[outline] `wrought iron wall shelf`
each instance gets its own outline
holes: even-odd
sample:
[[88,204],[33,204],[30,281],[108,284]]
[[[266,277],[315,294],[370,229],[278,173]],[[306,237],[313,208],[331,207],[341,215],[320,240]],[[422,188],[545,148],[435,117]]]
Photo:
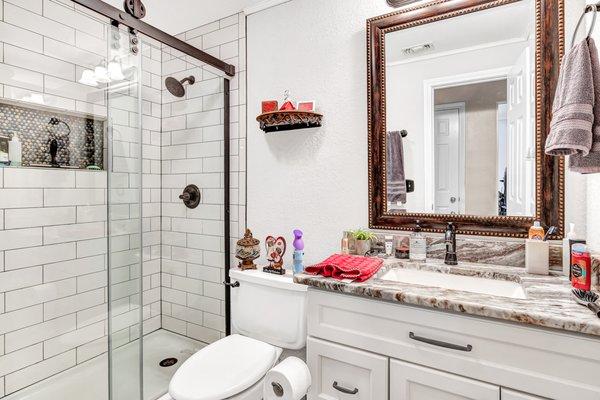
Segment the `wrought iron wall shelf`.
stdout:
[[323,115],[315,112],[301,111],[294,110],[296,111],[277,111],[265,113],[258,116],[256,120],[260,123],[260,127],[265,133],[303,129],[321,127]]

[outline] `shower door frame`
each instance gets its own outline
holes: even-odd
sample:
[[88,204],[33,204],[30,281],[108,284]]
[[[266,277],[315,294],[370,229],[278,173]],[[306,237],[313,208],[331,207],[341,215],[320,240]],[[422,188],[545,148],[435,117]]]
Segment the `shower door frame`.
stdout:
[[[223,76],[224,116],[223,122],[224,126],[223,138],[224,142],[224,269],[225,309],[226,336],[231,334],[231,306],[230,302],[231,294],[231,282],[229,274],[231,266],[231,253],[230,228],[231,215],[230,192],[230,85],[230,79],[236,75],[236,69],[234,65],[225,62],[193,46],[122,11],[100,0],[72,0],[73,2],[108,18],[113,26],[127,26],[134,33],[141,33],[211,66],[221,71],[227,76]],[[140,339],[144,336],[141,332]],[[140,213],[140,222],[142,217]]]
[[110,19],[113,24],[121,24],[137,31],[186,54],[206,63],[232,77],[236,76],[236,69],[234,65],[225,62],[183,41],[130,15],[125,11],[120,10],[100,0],[72,0],[73,2],[96,12]]

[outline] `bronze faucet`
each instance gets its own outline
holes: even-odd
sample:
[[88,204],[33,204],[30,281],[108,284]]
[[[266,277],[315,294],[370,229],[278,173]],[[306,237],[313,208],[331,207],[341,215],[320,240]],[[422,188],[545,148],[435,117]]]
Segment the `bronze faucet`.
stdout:
[[450,265],[457,265],[458,263],[456,249],[457,251],[456,242],[456,230],[454,224],[451,222],[449,222],[445,234],[446,253],[445,258],[445,264]]

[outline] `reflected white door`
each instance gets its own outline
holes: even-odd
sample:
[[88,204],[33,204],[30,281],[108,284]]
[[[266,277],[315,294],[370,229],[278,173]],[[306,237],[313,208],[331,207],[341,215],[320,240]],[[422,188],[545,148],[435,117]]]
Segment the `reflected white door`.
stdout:
[[460,184],[460,160],[461,156],[460,147],[460,117],[461,109],[458,107],[436,106],[434,118],[435,162],[435,184],[434,203],[435,213],[450,214],[455,214],[459,213],[461,209]]
[[508,102],[507,121],[508,125],[506,149],[507,165],[507,191],[506,195],[507,205],[507,215],[516,216],[529,216],[533,214],[535,200],[534,195],[535,182],[534,171],[534,159],[535,155],[531,122],[531,82],[529,48],[527,48],[517,60],[508,77]]

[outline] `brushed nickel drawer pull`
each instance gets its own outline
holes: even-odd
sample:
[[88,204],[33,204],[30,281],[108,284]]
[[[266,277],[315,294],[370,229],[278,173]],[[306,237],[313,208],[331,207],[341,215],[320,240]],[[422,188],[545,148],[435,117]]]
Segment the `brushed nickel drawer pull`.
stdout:
[[358,388],[355,388],[352,390],[339,386],[337,381],[334,381],[333,384],[333,388],[334,388],[339,391],[346,394],[354,395],[358,393]]
[[463,346],[453,344],[432,339],[424,338],[425,337],[416,336],[412,331],[409,334],[410,339],[428,344],[440,347],[448,348],[449,349],[467,352],[471,352],[473,348],[471,345]]

